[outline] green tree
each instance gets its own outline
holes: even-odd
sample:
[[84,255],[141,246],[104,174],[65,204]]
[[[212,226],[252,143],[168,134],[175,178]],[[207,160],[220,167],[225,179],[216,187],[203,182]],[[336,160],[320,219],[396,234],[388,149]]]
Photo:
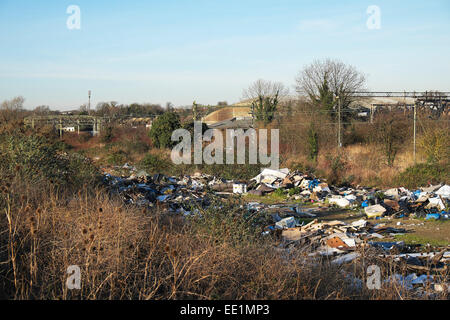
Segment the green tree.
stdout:
[[259,96],[256,101],[252,101],[252,107],[255,117],[257,121],[263,121],[265,125],[272,122],[279,102],[278,97],[278,91],[274,97],[267,97]]
[[155,120],[152,125],[149,135],[152,140],[154,146],[158,148],[167,148],[171,147],[175,144],[171,139],[172,132],[177,129],[181,127],[179,117],[176,113],[172,112],[166,112]]
[[307,133],[308,139],[308,152],[310,160],[315,161],[317,160],[318,153],[319,151],[318,134],[315,128],[315,126],[313,122],[311,122],[310,126]]
[[[366,82],[365,75],[352,66],[344,63],[338,60],[327,59],[322,61],[316,60],[311,64],[306,66],[300,71],[296,80],[296,90],[300,95],[304,95],[310,98],[314,105],[321,110],[331,111],[332,110],[336,111],[337,107],[336,103],[333,104],[333,94],[338,97],[341,104],[342,118],[344,122],[349,118],[349,107],[353,100],[355,92],[363,90]],[[335,118],[335,112],[331,112],[332,117]]]
[[275,113],[280,102],[280,98],[287,95],[288,91],[282,83],[268,81],[260,79],[249,86],[248,89],[244,90],[244,97],[250,100],[255,119],[259,121],[264,121],[265,126],[274,119]]
[[198,105],[195,100],[193,103],[192,109],[193,119],[194,121],[198,121],[200,119],[199,114],[199,112]]
[[323,113],[327,114],[332,114],[333,108],[335,104],[334,101],[333,93],[330,88],[328,84],[327,76],[325,74],[322,84],[319,86],[318,91],[318,96],[310,96],[310,97],[314,104],[318,106]]

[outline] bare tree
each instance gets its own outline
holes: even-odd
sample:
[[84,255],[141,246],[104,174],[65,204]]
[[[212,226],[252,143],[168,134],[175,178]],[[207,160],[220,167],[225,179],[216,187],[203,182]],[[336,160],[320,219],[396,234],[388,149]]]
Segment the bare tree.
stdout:
[[262,121],[266,124],[272,121],[281,97],[282,98],[288,94],[288,89],[280,82],[275,82],[259,79],[250,85],[243,93],[244,98],[249,99],[252,105],[252,109],[257,120]]
[[258,79],[258,80],[251,84],[248,88],[244,90],[243,94],[244,98],[249,99],[253,99],[251,100],[257,99],[260,97],[266,98],[267,97],[274,97],[277,93],[279,97],[285,96],[288,94],[288,90],[281,82],[277,82],[267,81],[262,79]]
[[24,110],[23,105],[25,100],[21,95],[10,100],[4,100],[0,106],[0,122],[8,122],[12,120],[17,120],[20,116],[20,115]]
[[42,116],[51,114],[53,112],[50,109],[50,107],[46,105],[40,105],[42,106],[38,106],[33,110],[33,114],[36,115],[40,115]]
[[302,69],[299,73],[296,79],[296,91],[301,95],[305,95],[310,98],[311,102],[321,109],[326,111],[330,111],[336,107],[336,103],[333,97],[339,97],[342,110],[346,110],[352,101],[352,97],[355,92],[363,90],[366,80],[365,75],[356,69],[354,66],[348,65],[338,60],[327,59],[322,61],[317,60]]
[[10,100],[6,100],[2,102],[0,109],[2,110],[13,111],[22,111],[23,109],[23,105],[25,100],[21,95]]

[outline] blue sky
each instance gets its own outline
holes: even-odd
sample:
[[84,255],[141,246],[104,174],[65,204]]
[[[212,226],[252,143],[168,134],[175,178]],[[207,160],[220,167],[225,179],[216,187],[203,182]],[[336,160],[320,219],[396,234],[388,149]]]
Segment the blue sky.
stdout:
[[[177,105],[189,105],[194,100],[203,104],[214,104],[220,101],[237,102],[242,96],[242,90],[258,78],[283,82],[294,92],[295,76],[302,67],[315,59],[336,58],[353,65],[368,76],[368,88],[372,90],[450,90],[450,2],[446,0],[412,1],[365,1],[239,0],[217,1],[213,0],[115,1],[90,0],[48,1],[0,0],[0,101],[22,94],[26,98],[25,107],[32,108],[38,105],[48,105],[52,108],[63,110],[76,108],[87,101],[87,90],[93,90],[92,105],[102,101],[116,101],[120,103],[147,102],[164,104],[169,101]],[[65,24],[69,16],[66,12],[68,5],[78,5],[81,11],[81,30],[69,30]],[[369,16],[366,11],[369,5],[377,5],[381,10],[381,30],[369,30],[365,24]]]

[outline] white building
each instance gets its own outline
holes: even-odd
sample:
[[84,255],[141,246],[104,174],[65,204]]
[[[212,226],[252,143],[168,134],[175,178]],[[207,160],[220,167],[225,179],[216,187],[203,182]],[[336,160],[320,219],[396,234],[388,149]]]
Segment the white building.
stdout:
[[68,132],[75,132],[75,127],[65,127],[64,126],[63,131]]

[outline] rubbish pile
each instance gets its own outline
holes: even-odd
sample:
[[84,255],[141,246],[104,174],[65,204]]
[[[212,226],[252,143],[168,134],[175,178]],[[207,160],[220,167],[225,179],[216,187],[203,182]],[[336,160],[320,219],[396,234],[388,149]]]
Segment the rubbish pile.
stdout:
[[125,173],[120,176],[113,175],[105,170],[104,175],[104,181],[114,192],[122,197],[125,203],[148,207],[156,207],[172,212],[187,215],[191,214],[191,210],[196,206],[206,207],[210,204],[210,200],[215,195],[211,191],[218,195],[225,194],[232,194],[233,190],[233,182],[208,175],[198,173],[191,176],[184,176],[179,178],[171,177],[161,174],[150,175],[145,172],[127,164],[121,167],[114,167],[115,170],[120,170]]
[[[275,225],[275,229],[281,240],[277,248],[288,250],[295,247],[306,249],[310,257],[328,257],[333,265],[342,265],[363,259],[364,249],[373,248],[383,262],[392,262],[398,272],[408,272],[407,276],[397,273],[384,282],[398,282],[408,290],[417,289],[423,290],[425,286],[430,287],[436,292],[450,291],[450,283],[447,283],[450,260],[450,247],[437,252],[419,252],[421,245],[407,245],[402,241],[393,242],[379,240],[396,234],[408,232],[404,229],[389,227],[384,224],[375,224],[362,219],[349,223],[338,221],[320,222],[316,219],[305,225],[295,226],[295,221],[293,217],[280,220]],[[360,280],[355,278],[353,282]]]
[[440,185],[432,186],[413,191],[403,188],[396,188],[385,190],[345,187],[340,188],[329,185],[325,182],[311,175],[287,169],[276,170],[270,169],[264,169],[261,173],[252,179],[247,187],[249,194],[263,196],[280,189],[285,192],[288,200],[300,200],[304,202],[321,203],[349,209],[361,208],[368,218],[374,218],[386,216],[402,217],[412,215],[429,219],[450,219],[450,213],[444,210],[449,207],[450,199],[450,185]]
[[405,246],[403,242],[379,242],[379,239],[401,233],[406,233],[406,229],[389,227],[384,224],[374,224],[363,219],[353,222],[349,224],[338,220],[320,222],[316,219],[304,225],[298,226],[288,217],[276,223],[276,229],[280,230],[279,234],[281,238],[283,247],[294,246],[308,247],[312,251],[311,255],[332,256],[354,252],[358,248],[364,246],[371,246],[378,247],[388,253],[397,252],[407,252],[412,249],[410,246]]
[[261,173],[249,181],[239,181],[227,180],[204,174],[198,173],[191,176],[171,177],[160,174],[148,175],[145,171],[141,171],[126,163],[123,167],[115,168],[127,172],[120,177],[105,172],[105,182],[119,192],[127,203],[150,206],[165,204],[171,211],[186,213],[194,202],[203,206],[207,204],[212,195],[225,196],[233,194],[248,194],[262,196],[275,192],[286,196],[287,201],[299,203],[317,203],[323,207],[308,211],[298,205],[280,205],[270,206],[254,202],[248,203],[248,209],[268,212],[272,211],[285,213],[289,216],[300,218],[311,218],[316,216],[314,212],[331,206],[346,209],[353,209],[358,210],[369,218],[377,219],[386,216],[400,218],[409,216],[430,219],[450,219],[450,213],[447,209],[450,202],[450,185],[438,185],[423,188],[413,191],[403,188],[394,188],[386,190],[332,186],[321,180],[311,175],[287,169],[263,169]]
[[[124,167],[115,167],[125,173],[120,176],[113,175],[105,170],[104,174],[105,182],[127,203],[150,207],[155,207],[188,216],[195,212],[197,206],[208,207],[215,198],[235,194],[248,194],[263,196],[281,189],[287,200],[301,200],[278,204],[266,204],[255,201],[246,203],[241,208],[250,215],[262,217],[259,221],[263,235],[271,235],[278,239],[278,248],[284,250],[297,247],[307,249],[311,257],[329,257],[332,264],[340,265],[361,259],[361,250],[367,248],[375,250],[384,257],[389,257],[394,261],[405,266],[412,273],[406,277],[397,275],[399,279],[410,285],[429,283],[429,278],[423,279],[423,273],[436,273],[447,271],[450,260],[450,251],[443,250],[437,253],[419,253],[420,245],[407,245],[403,242],[383,241],[384,238],[391,238],[395,235],[407,233],[407,229],[388,226],[375,220],[370,221],[362,219],[349,223],[337,220],[331,221],[318,221],[318,215],[329,211],[331,206],[335,207],[359,210],[359,215],[377,219],[384,216],[399,218],[406,217],[422,217],[428,219],[449,219],[450,186],[446,185],[431,186],[412,191],[402,188],[383,190],[332,186],[314,176],[296,171],[265,169],[258,175],[249,181],[239,181],[227,180],[204,174],[198,173],[191,176],[171,177],[160,174],[151,175],[125,163]],[[306,208],[304,202],[317,203],[321,206]]]

